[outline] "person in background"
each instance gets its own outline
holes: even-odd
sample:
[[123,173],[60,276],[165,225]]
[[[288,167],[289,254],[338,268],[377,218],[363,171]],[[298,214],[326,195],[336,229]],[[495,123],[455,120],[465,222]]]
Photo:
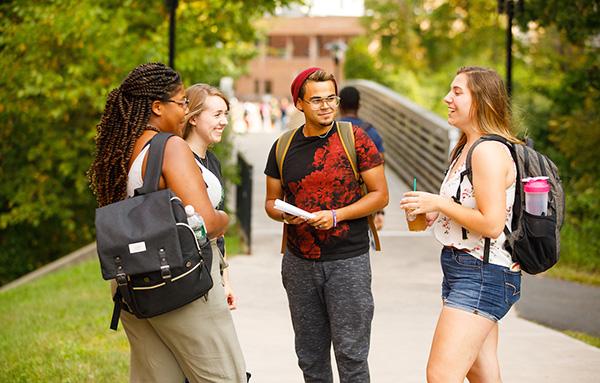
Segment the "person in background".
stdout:
[[360,94],[357,88],[350,86],[345,86],[340,92],[339,121],[344,121],[349,122],[363,129],[375,144],[382,157],[384,156],[384,149],[383,140],[375,127],[370,123],[358,117],[358,111],[360,107]]
[[[160,131],[181,135],[184,119],[189,104],[179,73],[161,63],[151,63],[138,66],[129,73],[119,87],[110,92],[101,120],[97,126],[95,158],[89,172],[90,184],[100,207],[131,197],[136,189],[142,186],[150,140]],[[205,298],[198,299],[178,309],[147,319],[140,319],[124,310],[121,314],[121,320],[130,344],[130,382],[182,383],[186,377],[192,382],[246,382],[245,366],[242,358],[236,357],[240,350],[222,289],[216,283]],[[203,177],[188,145],[181,137],[173,137],[166,142],[159,189],[169,188],[181,199],[184,205],[192,205],[203,217],[209,238],[217,238],[223,235],[229,221],[227,213],[214,208],[209,198]],[[218,259],[214,258],[212,270],[218,270]],[[113,280],[112,287],[114,295],[116,284]]]
[[[476,146],[472,155],[472,185],[467,176],[462,177],[467,154],[473,143],[486,134],[500,135],[512,142],[520,142],[511,131],[511,116],[508,96],[501,78],[494,70],[478,67],[464,67],[459,69],[444,100],[448,107],[448,123],[462,131],[459,140],[452,152],[449,170],[441,186],[440,195],[415,191],[406,193],[400,204],[401,208],[411,210],[413,214],[426,213],[428,224],[434,226],[434,235],[443,246],[441,260],[443,274],[442,291],[443,306],[434,335],[427,367],[427,382],[462,383],[466,377],[471,382],[501,382],[497,352],[498,336],[498,321],[503,318],[520,297],[521,275],[520,268],[503,246],[506,239],[503,229],[511,227],[516,181],[516,167],[508,148],[499,142],[487,141]],[[456,195],[460,186],[460,196]]]
[[[295,336],[295,347],[299,365],[303,372],[305,382],[333,382],[330,354],[332,343],[341,383],[364,383],[370,381],[368,358],[374,304],[371,289],[371,273],[367,216],[388,204],[388,192],[383,167],[383,161],[374,144],[360,128],[354,128],[357,166],[369,192],[364,196],[343,148],[334,117],[339,101],[335,79],[332,75],[318,68],[310,68],[297,75],[291,87],[294,106],[304,114],[306,123],[295,131],[280,172],[276,157],[276,142],[270,151],[265,169],[267,190],[265,209],[271,219],[286,223],[287,243],[282,261],[282,281],[287,294]],[[282,213],[273,206],[276,199],[281,199],[316,215],[308,220]]]
[[[340,92],[339,121],[344,121],[349,122],[358,127],[362,128],[373,141],[382,157],[384,157],[384,149],[383,140],[374,126],[370,123],[363,120],[358,117],[358,111],[360,107],[360,94],[357,88],[350,86],[345,86]],[[375,213],[374,222],[377,232],[383,228],[385,220],[385,214],[384,210],[380,210]]]

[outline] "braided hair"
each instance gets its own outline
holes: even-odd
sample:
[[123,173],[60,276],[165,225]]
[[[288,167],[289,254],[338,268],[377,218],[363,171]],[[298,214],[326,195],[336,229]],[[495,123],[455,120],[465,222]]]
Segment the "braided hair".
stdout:
[[108,96],[104,111],[100,121],[97,125],[96,146],[95,158],[88,172],[91,188],[96,197],[98,205],[103,206],[126,198],[128,167],[135,143],[145,130],[159,130],[147,124],[152,114],[152,103],[157,100],[166,100],[182,86],[182,81],[178,73],[169,67],[161,63],[148,63],[140,65],[130,72],[118,88],[112,90]]

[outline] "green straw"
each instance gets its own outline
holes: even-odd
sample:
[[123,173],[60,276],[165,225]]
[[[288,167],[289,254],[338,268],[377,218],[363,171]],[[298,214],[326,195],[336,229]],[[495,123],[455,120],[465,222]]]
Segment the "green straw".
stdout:
[[418,178],[414,177],[413,182],[413,191],[416,191],[417,189],[417,179]]

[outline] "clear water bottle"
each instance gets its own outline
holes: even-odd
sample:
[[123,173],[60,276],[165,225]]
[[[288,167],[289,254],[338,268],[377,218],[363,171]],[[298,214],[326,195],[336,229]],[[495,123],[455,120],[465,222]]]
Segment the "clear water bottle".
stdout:
[[534,215],[543,216],[547,216],[548,196],[550,189],[550,185],[548,182],[548,177],[533,177],[521,180],[524,182],[525,202],[525,210],[529,213]]
[[207,235],[205,225],[202,217],[197,213],[192,205],[185,206],[185,210],[187,217],[188,223],[194,232],[196,238],[199,245],[202,245],[207,242]]

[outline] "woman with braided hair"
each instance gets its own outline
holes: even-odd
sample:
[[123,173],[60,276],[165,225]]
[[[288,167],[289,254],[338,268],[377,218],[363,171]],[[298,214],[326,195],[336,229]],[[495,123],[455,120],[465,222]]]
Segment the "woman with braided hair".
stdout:
[[[124,310],[121,314],[121,320],[130,343],[131,355],[130,382],[165,382],[182,383],[186,377],[191,382],[225,382],[238,383],[246,381],[244,361],[222,286],[215,284],[205,299],[198,299],[176,310],[147,319],[139,319]],[[142,185],[149,145],[146,145],[157,132],[168,132],[180,136],[188,104],[181,78],[177,72],[161,63],[142,64],[130,72],[121,85],[109,94],[101,121],[97,126],[96,155],[89,172],[90,181],[99,205],[103,206],[132,196],[135,189]],[[222,237],[228,223],[228,214],[214,208],[210,201],[202,174],[187,143],[180,137],[171,137],[165,147],[160,189],[169,188],[187,205],[192,205],[203,218],[209,238]],[[211,269],[213,280],[219,277],[218,257],[214,257]]]

